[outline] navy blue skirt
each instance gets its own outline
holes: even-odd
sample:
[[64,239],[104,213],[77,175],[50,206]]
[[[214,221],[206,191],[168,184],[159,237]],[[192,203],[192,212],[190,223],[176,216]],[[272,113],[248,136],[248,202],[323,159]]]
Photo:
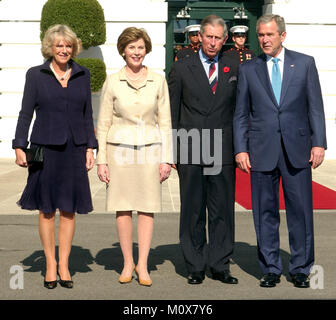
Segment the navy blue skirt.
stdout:
[[28,175],[27,184],[20,199],[17,203],[22,209],[33,210],[39,210],[45,213],[50,213],[54,212],[58,209],[63,212],[85,214],[93,210],[88,174],[86,168],[86,146],[82,145],[78,146],[74,144],[70,131],[66,145],[56,146],[44,146],[43,155],[44,156],[42,164],[30,166],[28,169]]

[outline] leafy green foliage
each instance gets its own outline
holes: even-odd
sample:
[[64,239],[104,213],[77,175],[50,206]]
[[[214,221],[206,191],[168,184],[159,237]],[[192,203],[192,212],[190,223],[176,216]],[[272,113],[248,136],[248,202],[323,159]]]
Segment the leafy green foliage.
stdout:
[[97,0],[48,0],[45,4],[42,10],[42,14],[40,26],[41,32],[40,38],[42,40],[46,31],[51,25],[58,24],[66,24],[71,28],[82,41],[83,47],[85,49],[105,43],[106,39],[106,28],[104,14],[103,10]]
[[73,60],[80,65],[81,65],[89,69],[91,77],[91,89],[94,93],[95,92],[99,91],[102,87],[106,78],[106,68],[105,64],[102,60],[98,59],[90,58],[77,58]]

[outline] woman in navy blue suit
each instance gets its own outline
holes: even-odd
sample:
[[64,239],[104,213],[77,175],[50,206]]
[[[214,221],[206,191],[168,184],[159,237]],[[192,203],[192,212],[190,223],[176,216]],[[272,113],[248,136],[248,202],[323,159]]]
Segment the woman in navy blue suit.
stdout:
[[[21,110],[19,116],[13,146],[16,153],[16,163],[22,167],[28,167],[29,174],[26,186],[18,203],[23,209],[34,210],[39,210],[39,232],[46,259],[46,271],[43,285],[50,290],[57,286],[57,273],[60,278],[59,282],[62,287],[72,288],[73,284],[68,267],[68,261],[75,229],[75,213],[85,214],[93,210],[87,170],[93,168],[94,162],[93,149],[97,148],[97,141],[95,137],[92,115],[90,80],[89,71],[72,60],[81,50],[81,42],[70,28],[64,25],[55,25],[48,29],[42,42],[42,54],[47,59],[44,64],[30,68],[27,72]],[[43,146],[43,163],[28,166],[24,150],[28,145],[27,137],[34,111],[36,116],[30,138],[30,147]],[[58,267],[55,255],[55,213],[58,208],[60,215],[60,219],[58,235],[59,243],[59,258]]]

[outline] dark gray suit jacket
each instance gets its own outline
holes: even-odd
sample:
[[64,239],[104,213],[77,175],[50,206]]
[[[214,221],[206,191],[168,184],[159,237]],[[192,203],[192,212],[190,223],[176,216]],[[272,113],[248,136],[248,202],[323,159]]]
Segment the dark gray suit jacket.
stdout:
[[[176,139],[177,143],[177,155],[176,153],[177,163],[181,163],[183,157],[181,153],[183,152],[188,154],[188,164],[194,164],[209,165],[207,156],[210,150],[210,155],[220,146],[222,150],[221,156],[222,164],[232,164],[234,160],[233,155],[233,137],[232,128],[233,114],[235,109],[238,62],[232,59],[225,57],[221,57],[218,62],[218,82],[215,95],[212,92],[209,83],[208,76],[205,71],[198,53],[193,55],[175,62],[169,75],[168,83],[171,107],[172,127],[177,130],[185,129],[193,136],[198,134],[201,139],[185,139],[180,136]],[[218,133],[220,129],[222,139],[218,139]]]

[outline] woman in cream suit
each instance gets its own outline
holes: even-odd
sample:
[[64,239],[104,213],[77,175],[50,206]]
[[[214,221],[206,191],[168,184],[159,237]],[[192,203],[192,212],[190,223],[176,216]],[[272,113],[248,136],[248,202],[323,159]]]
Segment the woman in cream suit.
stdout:
[[[117,229],[124,260],[124,267],[119,279],[119,283],[129,283],[132,279],[132,274],[135,269],[140,285],[150,286],[152,282],[147,269],[147,261],[151,242],[153,227],[153,212],[161,212],[161,182],[168,178],[170,173],[172,160],[171,127],[171,120],[168,88],[165,78],[149,69],[142,64],[146,54],[150,52],[152,47],[150,38],[145,30],[131,27],[124,30],[118,39],[117,47],[120,55],[124,58],[126,65],[117,73],[108,76],[103,87],[97,129],[97,137],[99,145],[99,151],[97,157],[99,179],[107,184],[107,198],[106,202],[108,211],[116,211]],[[132,250],[132,211],[138,211],[138,242],[139,256],[137,266],[134,265]]]

